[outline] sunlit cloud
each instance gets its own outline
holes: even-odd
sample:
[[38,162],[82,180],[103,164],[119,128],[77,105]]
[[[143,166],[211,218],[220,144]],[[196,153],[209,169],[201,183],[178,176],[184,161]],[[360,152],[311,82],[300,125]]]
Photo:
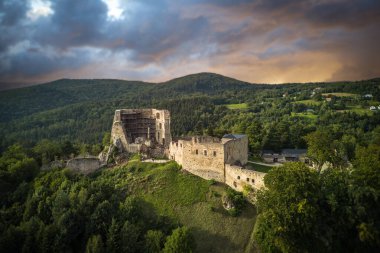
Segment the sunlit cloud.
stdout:
[[107,15],[110,21],[116,20],[123,19],[123,9],[121,6],[121,1],[123,0],[103,0],[103,1],[107,6],[108,10]]
[[27,13],[27,17],[34,21],[41,17],[45,17],[53,14],[54,12],[51,8],[51,2],[46,0],[30,0],[30,9]]

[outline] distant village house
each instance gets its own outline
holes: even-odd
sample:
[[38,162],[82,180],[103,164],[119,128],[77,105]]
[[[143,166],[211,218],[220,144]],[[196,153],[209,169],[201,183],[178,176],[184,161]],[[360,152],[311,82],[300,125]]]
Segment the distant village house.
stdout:
[[278,163],[293,162],[298,161],[303,162],[306,164],[310,164],[310,160],[307,156],[307,149],[284,149],[280,152],[275,152],[271,150],[263,150],[262,152],[262,156],[263,160],[267,163]]

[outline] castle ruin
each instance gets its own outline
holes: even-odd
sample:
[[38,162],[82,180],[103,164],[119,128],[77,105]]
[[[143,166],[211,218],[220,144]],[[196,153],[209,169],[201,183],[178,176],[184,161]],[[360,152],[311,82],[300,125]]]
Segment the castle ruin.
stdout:
[[228,185],[234,189],[240,191],[246,186],[258,189],[264,186],[263,179],[266,174],[245,168],[248,161],[248,139],[247,135],[229,134],[220,139],[208,136],[196,136],[178,139],[177,141],[172,141],[170,130],[170,114],[168,110],[146,109],[122,109],[115,112],[111,135],[112,142],[121,152],[140,153],[150,156],[163,156],[164,154],[181,165],[184,170],[208,180],[214,180]]
[[163,155],[166,148],[167,150],[171,141],[170,124],[170,114],[168,110],[146,109],[124,109],[120,110],[116,110],[115,112],[111,134],[112,143],[121,151],[125,151],[131,153],[146,153],[154,150],[156,155]]

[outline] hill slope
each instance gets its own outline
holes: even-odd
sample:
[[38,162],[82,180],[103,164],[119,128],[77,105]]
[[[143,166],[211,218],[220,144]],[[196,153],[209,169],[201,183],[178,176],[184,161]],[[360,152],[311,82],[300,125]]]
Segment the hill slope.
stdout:
[[250,240],[256,217],[256,212],[253,206],[248,204],[240,217],[232,217],[223,209],[221,198],[225,191],[227,186],[212,183],[193,175],[180,170],[174,162],[161,165],[149,163],[143,163],[134,161],[126,166],[117,168],[103,172],[102,177],[112,180],[117,188],[127,187],[128,192],[140,197],[146,201],[146,207],[143,212],[150,212],[155,210],[161,215],[168,216],[178,222],[190,228],[197,242],[197,252],[237,252],[252,251]]

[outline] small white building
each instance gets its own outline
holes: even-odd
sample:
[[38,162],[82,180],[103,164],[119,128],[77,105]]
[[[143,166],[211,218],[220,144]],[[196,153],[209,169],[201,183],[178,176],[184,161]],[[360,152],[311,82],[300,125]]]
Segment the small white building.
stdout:
[[[372,111],[376,111],[377,110],[376,106],[370,106],[370,110]],[[380,108],[379,107],[379,109],[380,109]]]

